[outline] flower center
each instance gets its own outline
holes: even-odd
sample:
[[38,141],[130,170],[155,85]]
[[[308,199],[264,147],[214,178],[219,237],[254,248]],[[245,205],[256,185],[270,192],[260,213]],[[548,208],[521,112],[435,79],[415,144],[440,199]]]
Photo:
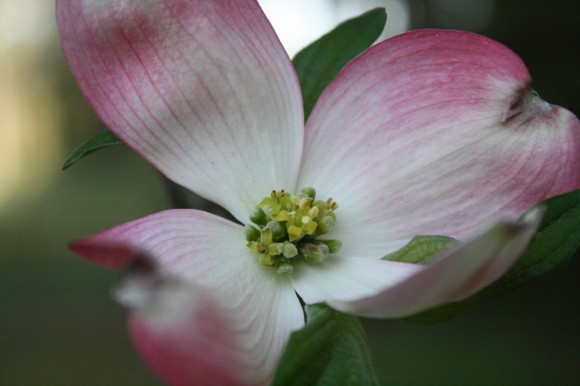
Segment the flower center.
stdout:
[[329,233],[334,229],[336,218],[335,211],[339,206],[330,198],[325,201],[315,199],[315,190],[311,188],[304,188],[296,196],[284,191],[274,191],[262,200],[252,212],[249,218],[252,223],[245,226],[245,237],[248,242],[247,247],[253,252],[258,255],[260,264],[275,268],[278,273],[289,274],[293,272],[295,262],[302,260],[311,263],[319,263],[325,260],[329,254],[338,252],[341,246],[341,241],[320,239],[320,237]]

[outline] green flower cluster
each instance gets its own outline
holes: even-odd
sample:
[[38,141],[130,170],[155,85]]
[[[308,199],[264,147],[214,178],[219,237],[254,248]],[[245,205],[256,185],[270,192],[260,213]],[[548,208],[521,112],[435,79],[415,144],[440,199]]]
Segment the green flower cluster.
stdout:
[[334,230],[336,219],[335,211],[339,206],[330,197],[327,201],[315,200],[315,190],[311,188],[304,188],[298,195],[293,195],[284,191],[274,191],[260,202],[250,215],[250,220],[253,224],[246,225],[245,235],[248,242],[247,247],[253,252],[259,255],[259,263],[266,266],[274,267],[278,273],[288,274],[294,271],[294,262],[301,259],[309,262],[318,263],[324,261],[329,254],[338,252],[341,246],[341,242],[337,240],[323,240],[318,238]]

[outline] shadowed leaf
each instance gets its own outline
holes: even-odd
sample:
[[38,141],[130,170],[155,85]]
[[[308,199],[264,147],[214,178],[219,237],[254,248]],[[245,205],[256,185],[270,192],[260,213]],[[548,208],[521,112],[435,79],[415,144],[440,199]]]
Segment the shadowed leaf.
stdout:
[[334,385],[355,386],[378,385],[378,380],[372,364],[366,335],[360,323],[358,318],[338,312],[324,305],[306,305],[307,325],[302,329],[293,333],[282,357],[272,386],[295,385]]
[[302,50],[294,57],[293,62],[301,84],[303,98],[305,119],[307,118],[321,93],[344,66],[348,62],[374,43],[382,33],[386,22],[386,12],[382,7],[368,11],[360,16],[346,21]]
[[78,161],[90,153],[103,148],[106,147],[123,144],[124,143],[111,132],[107,130],[105,130],[95,134],[80,145],[73,152],[65,161],[61,169],[64,170],[71,166]]

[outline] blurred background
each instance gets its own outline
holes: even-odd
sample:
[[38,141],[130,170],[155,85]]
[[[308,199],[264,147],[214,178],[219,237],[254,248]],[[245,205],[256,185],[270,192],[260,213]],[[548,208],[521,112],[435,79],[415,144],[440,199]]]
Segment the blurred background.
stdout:
[[[108,296],[117,275],[75,257],[66,248],[67,242],[168,207],[167,193],[158,172],[124,146],[102,150],[88,157],[64,172],[59,171],[65,157],[83,140],[103,128],[79,92],[62,56],[54,19],[54,2],[46,0],[0,0],[0,385],[157,385],[161,384],[134,352],[125,332],[125,311]],[[399,321],[364,321],[382,384],[407,385],[573,385],[580,381],[580,258],[519,290],[475,308],[452,321],[435,326],[418,326]],[[376,6],[387,6],[387,36],[413,28],[432,27],[462,29],[482,33],[506,44],[523,58],[534,78],[534,88],[548,101],[580,113],[580,2],[573,0],[472,0],[392,0],[376,1],[318,0],[300,1],[261,1],[291,55],[343,20]]]

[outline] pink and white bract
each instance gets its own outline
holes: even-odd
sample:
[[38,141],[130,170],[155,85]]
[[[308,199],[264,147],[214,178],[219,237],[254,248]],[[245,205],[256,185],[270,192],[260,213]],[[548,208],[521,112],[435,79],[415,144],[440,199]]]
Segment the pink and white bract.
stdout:
[[[73,250],[94,263],[120,270],[144,254],[160,266],[128,283],[138,293],[129,302],[133,307],[129,325],[136,345],[150,365],[170,384],[265,384],[271,378],[290,332],[304,326],[303,312],[297,294],[308,304],[323,302],[341,311],[372,317],[399,317],[471,295],[503,274],[525,248],[541,217],[537,212],[519,224],[510,221],[546,197],[580,188],[580,124],[575,115],[545,102],[529,91],[530,75],[521,60],[502,44],[465,31],[415,30],[378,43],[350,62],[323,93],[305,125],[300,88],[293,66],[256,1],[86,1],[58,1],[57,12],[64,53],[82,91],[103,122],[124,141],[169,178],[225,208],[243,224],[256,204],[273,190],[296,191],[312,185],[321,197],[331,197],[341,205],[332,238],[342,241],[342,250],[319,264],[298,263],[292,275],[281,275],[262,265],[246,246],[243,226],[201,211],[167,210],[108,230],[71,245]],[[418,234],[443,234],[467,241],[425,266],[380,260]]]

